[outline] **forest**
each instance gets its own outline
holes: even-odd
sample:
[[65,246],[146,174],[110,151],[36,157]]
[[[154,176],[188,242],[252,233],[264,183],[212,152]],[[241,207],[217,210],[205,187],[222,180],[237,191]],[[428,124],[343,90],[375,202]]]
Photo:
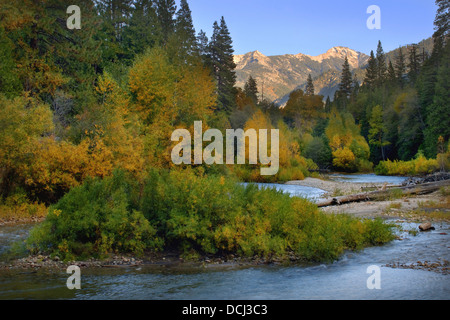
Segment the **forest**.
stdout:
[[[356,79],[345,61],[339,88],[332,101],[316,94],[310,77],[306,89],[293,91],[285,107],[280,108],[270,101],[260,99],[257,82],[250,76],[244,88],[236,87],[233,42],[226,21],[220,15],[213,23],[210,37],[203,31],[195,32],[188,1],[181,0],[178,9],[174,0],[77,0],[82,16],[81,29],[68,29],[66,24],[68,3],[57,1],[11,0],[0,4],[0,195],[0,214],[5,217],[17,215],[48,217],[32,234],[27,246],[29,250],[51,251],[67,258],[116,251],[142,252],[149,248],[157,250],[175,246],[188,253],[198,252],[236,251],[245,255],[283,253],[291,249],[308,259],[333,259],[345,249],[383,243],[392,238],[386,226],[378,221],[361,221],[347,217],[324,216],[305,200],[290,199],[276,192],[237,187],[236,182],[279,182],[303,179],[319,168],[343,172],[373,172],[386,175],[419,175],[449,168],[450,109],[449,83],[450,43],[448,39],[448,1],[436,1],[439,8],[435,20],[434,46],[432,52],[419,52],[413,44],[388,62],[380,41],[370,58],[364,79]],[[202,121],[204,129],[279,129],[279,170],[276,175],[261,176],[261,164],[227,165],[175,165],[171,160],[171,133],[183,127],[193,134],[195,121]],[[327,236],[316,234],[318,223]]]

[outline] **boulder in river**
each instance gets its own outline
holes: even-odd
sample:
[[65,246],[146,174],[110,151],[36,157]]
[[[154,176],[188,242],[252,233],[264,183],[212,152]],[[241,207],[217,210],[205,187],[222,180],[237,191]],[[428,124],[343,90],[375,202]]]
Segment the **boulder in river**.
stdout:
[[423,223],[419,225],[419,229],[422,231],[434,230],[435,229],[431,224],[430,222],[426,222],[424,223]]

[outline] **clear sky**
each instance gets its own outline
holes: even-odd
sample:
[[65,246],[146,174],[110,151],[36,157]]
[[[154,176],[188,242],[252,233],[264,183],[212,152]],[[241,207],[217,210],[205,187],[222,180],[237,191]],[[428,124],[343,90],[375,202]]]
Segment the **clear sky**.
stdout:
[[[235,54],[243,54],[257,49],[265,55],[290,54],[302,53],[314,56],[325,52],[333,46],[344,46],[368,54],[372,50],[376,51],[377,42],[381,40],[385,53],[401,45],[416,43],[431,36],[434,31],[433,23],[437,8],[433,0],[275,0],[188,0],[197,33],[202,29],[211,37],[213,22],[224,16],[232,37]],[[369,30],[366,25],[366,21],[371,15],[365,12],[370,5],[376,5],[380,7],[381,13],[381,30]]]

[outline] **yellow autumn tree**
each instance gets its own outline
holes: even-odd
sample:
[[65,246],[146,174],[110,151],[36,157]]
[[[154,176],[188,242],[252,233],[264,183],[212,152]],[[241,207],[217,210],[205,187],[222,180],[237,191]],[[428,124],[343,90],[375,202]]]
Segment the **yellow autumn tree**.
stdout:
[[330,113],[329,118],[329,122],[327,127],[325,133],[329,141],[329,145],[332,151],[333,161],[333,165],[336,169],[340,169],[345,171],[368,170],[372,169],[372,164],[368,161],[370,154],[370,149],[368,144],[364,137],[360,133],[360,127],[356,124],[352,115],[348,113],[340,113],[334,108]]
[[52,115],[51,111],[48,105],[43,104],[34,99],[25,95],[11,100],[0,95],[0,179],[1,193],[6,197],[16,185],[22,184],[25,177],[23,168],[33,163],[35,157],[33,148],[38,143],[42,136],[49,133],[53,130]]
[[171,167],[171,150],[173,146],[171,135],[176,128],[185,128],[190,130],[192,135],[194,121],[202,121],[206,127],[216,101],[215,83],[209,72],[200,62],[176,66],[171,63],[167,53],[163,48],[155,47],[136,60],[129,73],[129,87],[132,97],[132,109],[138,113],[144,124],[144,150],[146,165],[154,167]]
[[[254,165],[234,166],[234,171],[241,179],[250,181],[261,182],[270,182],[292,180],[299,180],[303,179],[306,172],[307,165],[306,160],[300,155],[300,148],[296,138],[296,133],[288,128],[288,127],[283,121],[279,121],[276,128],[272,124],[270,118],[259,109],[247,121],[244,127],[245,132],[253,128],[256,132],[258,151],[259,155],[260,141],[260,129],[267,129],[267,154],[271,156],[271,152],[273,141],[271,141],[271,129],[278,129],[279,136],[278,144],[279,167],[277,174],[270,176],[261,176],[261,163]],[[247,163],[251,152],[249,139],[246,143],[246,159]]]

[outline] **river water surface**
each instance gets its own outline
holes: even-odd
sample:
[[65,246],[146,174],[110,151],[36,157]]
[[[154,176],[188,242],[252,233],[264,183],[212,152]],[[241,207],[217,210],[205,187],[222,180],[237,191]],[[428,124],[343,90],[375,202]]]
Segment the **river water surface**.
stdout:
[[[435,223],[435,230],[414,235],[399,231],[402,240],[396,240],[384,246],[367,248],[359,253],[350,252],[334,263],[310,265],[268,265],[247,267],[236,265],[209,266],[205,267],[197,266],[167,265],[115,268],[81,269],[81,290],[67,290],[66,282],[69,275],[62,271],[54,271],[0,270],[0,299],[183,299],[206,300],[210,299],[227,300],[266,299],[270,300],[287,299],[421,299],[450,299],[450,276],[438,272],[425,270],[392,268],[386,266],[394,263],[411,264],[418,261],[441,262],[450,260],[450,226],[446,223]],[[9,227],[0,227],[0,254],[5,252],[12,242],[25,238],[32,224]],[[371,274],[367,272],[370,266],[380,266],[380,277],[381,289],[369,289],[366,283]],[[417,230],[418,224],[399,222],[405,230]],[[290,194],[301,194],[304,187],[289,185]],[[282,188],[280,184],[268,186]],[[323,190],[316,189],[315,193],[320,194]]]

